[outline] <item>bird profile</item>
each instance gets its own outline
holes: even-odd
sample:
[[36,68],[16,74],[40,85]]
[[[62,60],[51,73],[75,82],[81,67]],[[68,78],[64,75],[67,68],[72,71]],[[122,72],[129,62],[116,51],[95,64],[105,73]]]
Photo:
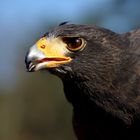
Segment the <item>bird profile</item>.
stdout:
[[73,106],[73,128],[78,140],[110,140],[129,139],[133,140],[140,139],[140,29],[134,30],[123,34],[119,34],[107,29],[93,25],[84,25],[68,24],[65,22],[60,24],[60,25],[49,31],[30,48],[25,58],[26,67],[29,72],[33,72],[44,69],[48,70],[51,74],[55,74],[62,80],[64,88],[64,92],[67,99]]

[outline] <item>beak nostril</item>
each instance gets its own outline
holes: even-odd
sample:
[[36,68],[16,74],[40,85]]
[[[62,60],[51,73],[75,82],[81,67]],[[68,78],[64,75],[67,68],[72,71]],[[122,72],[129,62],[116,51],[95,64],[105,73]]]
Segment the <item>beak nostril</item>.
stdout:
[[40,46],[40,48],[45,49],[45,47],[47,46],[44,45]]

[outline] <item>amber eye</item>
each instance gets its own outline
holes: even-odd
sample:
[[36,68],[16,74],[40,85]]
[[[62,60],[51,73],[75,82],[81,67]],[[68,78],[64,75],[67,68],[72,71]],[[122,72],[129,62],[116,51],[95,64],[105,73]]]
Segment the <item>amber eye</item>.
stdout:
[[85,42],[84,39],[77,37],[66,37],[62,38],[63,42],[67,44],[67,48],[71,51],[76,51],[80,50],[85,46]]

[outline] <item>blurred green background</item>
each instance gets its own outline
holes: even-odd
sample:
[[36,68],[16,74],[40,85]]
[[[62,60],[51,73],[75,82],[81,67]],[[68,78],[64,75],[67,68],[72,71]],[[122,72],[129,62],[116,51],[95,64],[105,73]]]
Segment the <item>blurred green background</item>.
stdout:
[[60,79],[46,72],[27,73],[24,62],[24,58],[28,48],[34,44],[48,29],[58,25],[60,22],[67,21],[79,24],[94,24],[111,29],[119,33],[126,32],[132,29],[140,27],[140,0],[72,0],[69,1],[63,0],[0,0],[0,140],[76,140],[72,128],[72,107],[66,100],[63,91],[63,87]]

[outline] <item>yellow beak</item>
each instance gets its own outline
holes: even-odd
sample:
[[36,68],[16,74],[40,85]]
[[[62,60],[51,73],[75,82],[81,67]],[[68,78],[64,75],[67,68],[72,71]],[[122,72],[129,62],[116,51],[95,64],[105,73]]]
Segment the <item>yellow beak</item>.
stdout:
[[30,71],[36,71],[41,69],[48,68],[58,67],[59,65],[67,63],[71,61],[72,59],[70,57],[66,56],[69,52],[66,47],[66,44],[59,38],[51,38],[47,39],[44,37],[43,37],[32,47],[30,49],[26,56],[25,60],[26,66],[29,72]]

